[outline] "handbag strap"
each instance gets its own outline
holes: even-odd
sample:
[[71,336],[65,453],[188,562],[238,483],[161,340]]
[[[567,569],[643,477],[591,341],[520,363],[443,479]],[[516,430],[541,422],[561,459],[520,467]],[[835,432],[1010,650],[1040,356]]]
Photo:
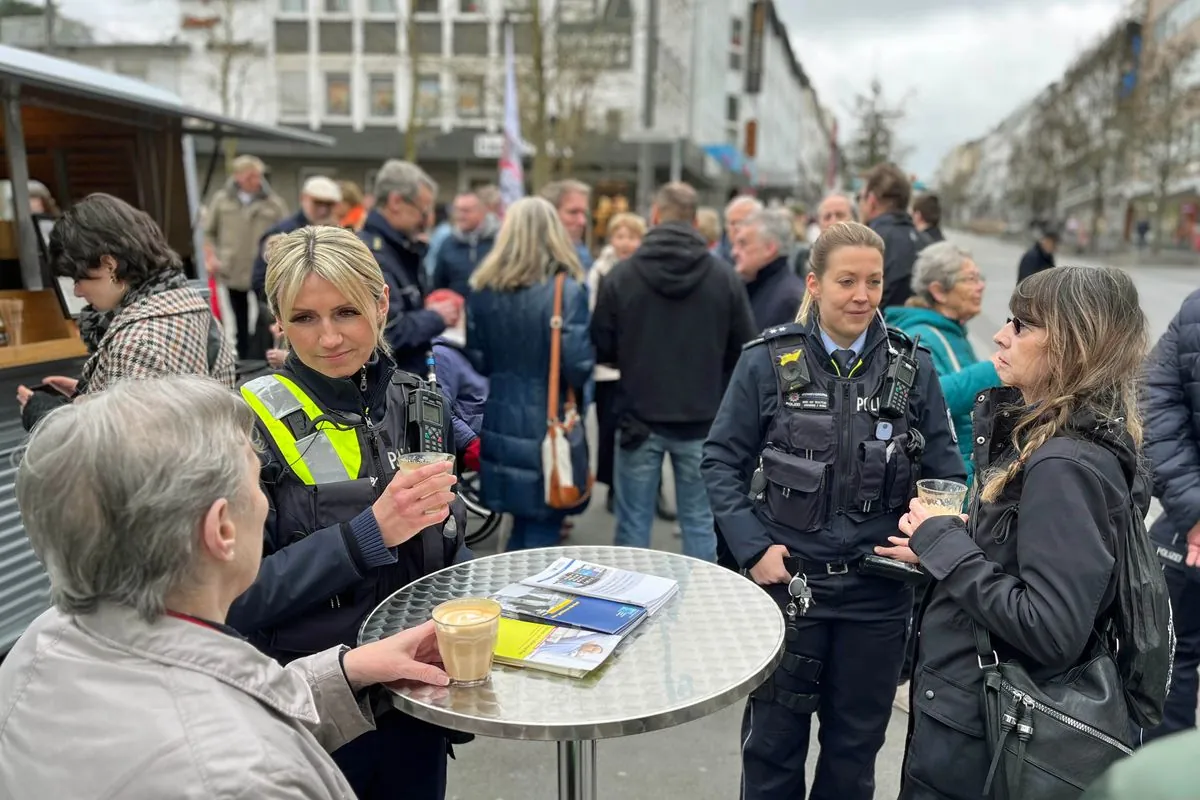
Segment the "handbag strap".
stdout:
[[976,622],[972,622],[972,628],[977,656],[977,662],[980,669],[984,671],[997,670],[999,662],[998,656],[992,645],[989,632]]
[[551,337],[547,415],[547,423],[552,424],[558,420],[558,405],[561,370],[562,329],[563,323],[562,310],[565,279],[565,272],[559,271],[555,277],[555,283],[552,314],[550,319]]

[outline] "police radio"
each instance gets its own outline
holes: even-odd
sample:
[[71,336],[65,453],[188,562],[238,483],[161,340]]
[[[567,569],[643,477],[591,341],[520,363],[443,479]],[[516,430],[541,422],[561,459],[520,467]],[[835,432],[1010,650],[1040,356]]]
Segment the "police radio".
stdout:
[[918,363],[916,359],[916,352],[920,338],[919,334],[914,338],[909,353],[893,351],[880,392],[879,415],[895,419],[904,417],[907,413],[910,392],[915,383],[918,370]]
[[444,437],[445,413],[445,400],[437,386],[433,354],[429,353],[426,358],[429,369],[427,384],[419,384],[410,390],[408,395],[406,436],[411,452],[446,452]]

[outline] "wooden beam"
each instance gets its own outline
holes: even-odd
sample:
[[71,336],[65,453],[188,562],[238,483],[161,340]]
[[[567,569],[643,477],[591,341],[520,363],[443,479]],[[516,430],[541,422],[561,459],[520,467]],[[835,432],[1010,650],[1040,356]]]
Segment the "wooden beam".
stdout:
[[14,217],[17,224],[18,252],[23,283],[26,289],[37,290],[44,288],[37,239],[31,212],[28,187],[29,177],[20,104],[20,86],[13,82],[4,82],[2,95],[3,115],[5,127],[5,148],[8,158]]

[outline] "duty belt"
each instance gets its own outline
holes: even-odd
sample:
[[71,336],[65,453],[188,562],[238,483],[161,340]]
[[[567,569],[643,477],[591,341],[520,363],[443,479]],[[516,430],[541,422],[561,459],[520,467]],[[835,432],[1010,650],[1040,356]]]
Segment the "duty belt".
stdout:
[[802,574],[810,576],[816,574],[824,573],[830,575],[842,575],[847,574],[853,561],[849,562],[842,561],[836,562],[819,562],[796,557],[788,556],[783,558],[784,567],[790,575]]

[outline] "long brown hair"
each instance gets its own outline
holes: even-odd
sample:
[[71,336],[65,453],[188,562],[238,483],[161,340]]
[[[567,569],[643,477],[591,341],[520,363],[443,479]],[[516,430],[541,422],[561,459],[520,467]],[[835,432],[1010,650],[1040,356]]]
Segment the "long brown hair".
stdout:
[[1126,273],[1118,269],[1062,266],[1035,274],[1017,284],[1010,301],[1011,314],[1023,323],[1046,331],[1041,383],[1033,392],[1041,401],[1023,407],[1011,440],[1019,455],[1010,465],[989,471],[983,478],[982,500],[994,503],[1035,452],[1063,429],[1073,414],[1086,407],[1102,419],[1123,424],[1137,447],[1142,443],[1142,424],[1137,405],[1138,377],[1148,344],[1147,324],[1134,283]]
[[[832,225],[822,233],[812,247],[808,262],[808,270],[820,280],[825,274],[829,259],[836,250],[845,247],[865,247],[874,249],[884,255],[884,241],[875,231],[863,224],[850,221],[844,221]],[[815,307],[815,301],[811,293],[806,290],[795,321],[806,326]]]

